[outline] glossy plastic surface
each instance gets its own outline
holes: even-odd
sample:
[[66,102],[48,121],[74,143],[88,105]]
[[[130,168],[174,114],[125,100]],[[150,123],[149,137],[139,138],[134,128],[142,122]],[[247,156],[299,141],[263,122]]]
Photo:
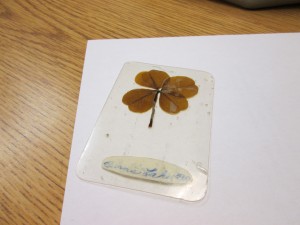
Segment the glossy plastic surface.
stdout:
[[[214,80],[208,72],[133,62],[125,64],[98,119],[95,127],[78,164],[77,173],[80,178],[87,181],[146,192],[192,201],[200,200],[204,197],[207,190],[208,169],[210,145]],[[145,91],[138,91],[134,94],[130,93],[126,98],[126,93],[137,89]],[[144,78],[138,77],[139,73],[145,73]],[[166,72],[166,76],[161,74]]]

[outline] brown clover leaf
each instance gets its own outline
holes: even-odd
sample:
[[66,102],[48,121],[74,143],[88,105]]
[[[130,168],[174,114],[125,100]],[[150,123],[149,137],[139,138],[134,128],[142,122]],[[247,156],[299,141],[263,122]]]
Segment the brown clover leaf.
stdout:
[[188,103],[187,98],[192,97],[198,93],[198,88],[195,84],[194,80],[188,77],[184,76],[177,76],[171,77],[165,72],[157,70],[149,70],[151,71],[139,72],[135,78],[136,83],[147,88],[134,89],[126,93],[123,97],[122,102],[127,105],[130,111],[135,112],[142,113],[152,109],[149,127],[152,127],[155,110],[156,103],[159,95],[159,104],[162,110],[168,113],[173,114],[179,113],[179,112],[188,108]]

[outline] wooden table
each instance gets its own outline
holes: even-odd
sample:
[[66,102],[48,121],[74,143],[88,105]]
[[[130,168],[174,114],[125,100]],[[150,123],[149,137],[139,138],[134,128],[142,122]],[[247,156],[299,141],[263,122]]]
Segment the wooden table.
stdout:
[[221,1],[211,0],[141,0],[114,1],[102,0],[3,0],[0,4],[0,28],[1,32],[0,47],[0,151],[0,225],[31,225],[39,224],[46,225],[59,224],[61,213],[70,150],[86,44],[88,39],[126,38],[200,35],[300,32],[300,5],[250,11],[239,8]]

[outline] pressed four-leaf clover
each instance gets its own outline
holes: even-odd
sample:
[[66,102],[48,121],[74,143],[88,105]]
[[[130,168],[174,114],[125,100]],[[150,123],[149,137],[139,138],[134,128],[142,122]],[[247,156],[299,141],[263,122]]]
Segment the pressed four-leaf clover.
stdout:
[[126,93],[123,97],[122,102],[127,105],[130,111],[135,112],[142,113],[152,109],[149,127],[152,127],[155,110],[155,106],[159,96],[159,104],[162,110],[166,112],[171,114],[175,114],[179,112],[188,108],[188,103],[187,98],[192,97],[198,93],[198,88],[195,84],[194,80],[188,77],[184,76],[177,76],[171,77],[165,72],[157,70],[149,70],[151,71],[139,72],[135,78],[135,83],[148,88],[133,89]]

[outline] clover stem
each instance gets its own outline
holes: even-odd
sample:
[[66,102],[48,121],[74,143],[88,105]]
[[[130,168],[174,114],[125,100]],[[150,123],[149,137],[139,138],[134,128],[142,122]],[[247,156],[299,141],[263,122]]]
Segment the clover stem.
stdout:
[[158,96],[158,94],[162,91],[158,90],[157,91],[153,100],[152,112],[151,114],[150,121],[148,127],[151,128],[153,123],[153,120],[155,112],[155,108]]

